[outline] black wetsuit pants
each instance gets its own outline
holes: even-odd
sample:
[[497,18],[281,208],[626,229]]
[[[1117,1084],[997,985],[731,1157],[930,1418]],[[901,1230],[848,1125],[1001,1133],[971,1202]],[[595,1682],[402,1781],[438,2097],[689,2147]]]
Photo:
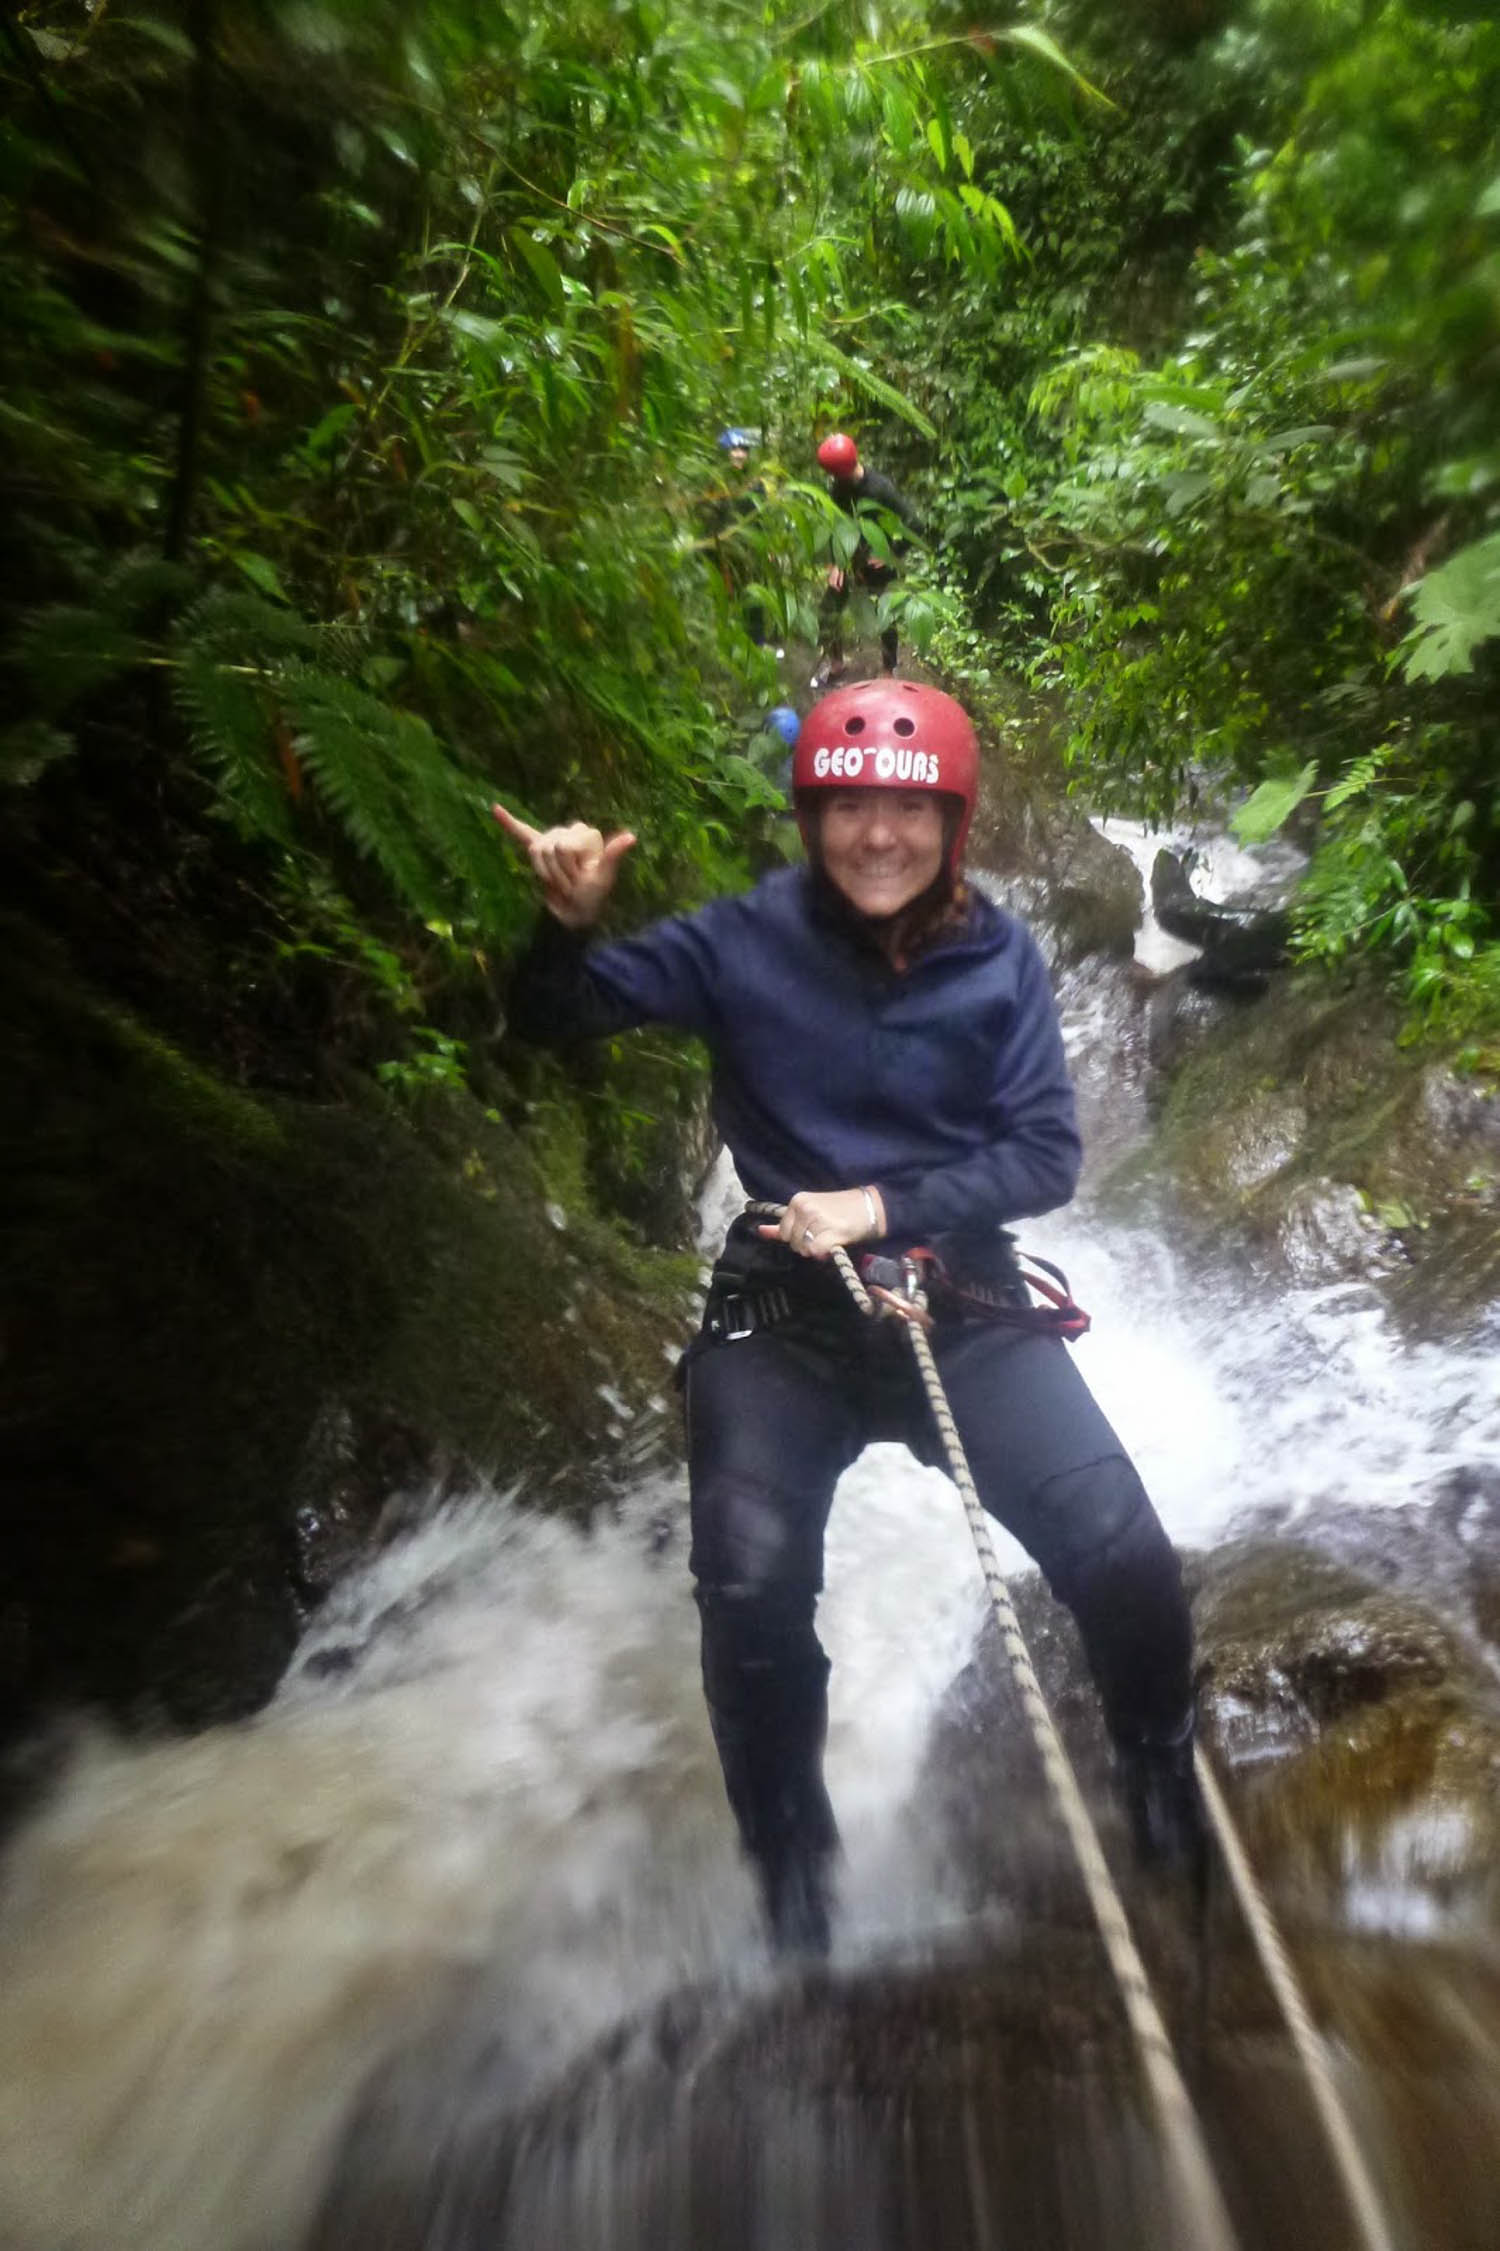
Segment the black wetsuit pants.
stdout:
[[[895,571],[870,560],[862,565],[857,563],[846,571],[844,585],[840,588],[825,587],[820,607],[820,638],[824,655],[831,664],[842,664],[844,649],[844,615],[850,596],[850,581],[854,579],[875,597],[895,580]],[[880,631],[881,661],[886,671],[895,672],[899,658],[899,637],[896,625],[887,623]]]
[[[836,1480],[872,1439],[901,1440],[925,1463],[941,1460],[910,1348],[894,1321],[871,1324],[851,1306],[846,1314],[783,1322],[733,1342],[694,1344],[685,1377],[693,1538],[691,1560],[701,1617],[704,1688],[730,1800],[746,1849],[771,1881],[786,1856],[831,1851],[837,1832],[822,1778],[828,1664],[813,1625],[822,1576],[824,1532]],[[1178,1738],[1191,1711],[1191,1627],[1176,1557],[1139,1478],[1060,1340],[975,1320],[934,1331],[934,1351],[983,1504],[1027,1549],[1077,1621],[1111,1734],[1123,1746]]]

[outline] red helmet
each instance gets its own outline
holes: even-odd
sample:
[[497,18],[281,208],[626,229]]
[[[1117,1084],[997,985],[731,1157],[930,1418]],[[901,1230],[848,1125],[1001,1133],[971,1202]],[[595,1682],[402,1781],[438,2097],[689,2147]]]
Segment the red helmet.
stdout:
[[848,477],[859,467],[858,450],[853,439],[842,433],[834,433],[824,439],[817,449],[817,460],[821,467],[833,477]]
[[974,811],[978,782],[978,742],[971,720],[955,699],[932,686],[886,678],[842,686],[821,699],[802,722],[793,757],[792,790],[801,814],[813,793],[851,787],[930,791],[957,799],[962,809],[949,854],[949,874],[956,873]]

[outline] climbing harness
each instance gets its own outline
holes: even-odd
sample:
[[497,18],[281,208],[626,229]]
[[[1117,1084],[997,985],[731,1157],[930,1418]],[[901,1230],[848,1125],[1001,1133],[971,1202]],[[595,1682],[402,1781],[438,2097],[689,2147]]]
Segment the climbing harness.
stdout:
[[[1015,1250],[1016,1280],[1043,1300],[1040,1304],[1025,1303],[1018,1294],[977,1282],[956,1279],[935,1250],[917,1245],[899,1259],[877,1255],[863,1257],[858,1270],[868,1291],[883,1311],[892,1294],[900,1299],[899,1311],[930,1323],[929,1306],[1025,1332],[1052,1335],[1073,1343],[1090,1329],[1091,1317],[1073,1299],[1066,1275],[1055,1264]],[[769,1283],[758,1286],[748,1282],[738,1290],[715,1284],[705,1308],[704,1332],[715,1343],[735,1342],[801,1314],[805,1308],[789,1289]],[[748,1208],[770,1211],[780,1208],[767,1205]]]
[[1054,1335],[1072,1343],[1089,1331],[1092,1318],[1074,1300],[1065,1273],[1058,1267],[1029,1253],[1011,1250],[1018,1281],[1044,1301],[1037,1306],[986,1284],[956,1279],[935,1251],[919,1244],[896,1259],[872,1255],[861,1260],[859,1271],[869,1292],[884,1309],[921,1319],[916,1300],[1024,1331]]
[[[1046,1703],[992,1544],[988,1524],[929,1341],[931,1322],[923,1276],[942,1269],[929,1250],[897,1259],[865,1258],[863,1281],[846,1249],[835,1247],[830,1256],[861,1313],[901,1319],[963,1505],[1009,1662],[1056,1807],[1069,1838],[1116,1982],[1160,2126],[1181,2219],[1193,2251],[1234,2251],[1236,2239],[1179,2066],[1077,1780]],[[1328,2049],[1312,2018],[1202,1745],[1195,1746],[1194,1771],[1235,1892],[1305,2073],[1365,2251],[1395,2251],[1376,2191],[1337,2091]],[[1029,1276],[1030,1287],[1042,1290],[1053,1312],[1088,1324],[1056,1268],[1032,1259],[1055,1283],[1050,1291]],[[780,1220],[785,1206],[752,1201],[747,1215]],[[1014,1306],[1013,1312],[1035,1315],[1045,1309]]]

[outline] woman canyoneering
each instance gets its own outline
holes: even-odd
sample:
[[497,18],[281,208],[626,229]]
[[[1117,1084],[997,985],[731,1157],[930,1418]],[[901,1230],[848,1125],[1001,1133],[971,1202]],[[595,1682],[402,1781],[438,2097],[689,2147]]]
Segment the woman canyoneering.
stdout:
[[1101,1699],[1139,1849],[1158,1863],[1197,1864],[1203,1838],[1192,1770],[1191,1628],[1176,1557],[1139,1477],[1055,1333],[989,1318],[965,1289],[1014,1308],[1027,1303],[1007,1225],[1069,1201],[1082,1154],[1058,1021],[1043,959],[1027,928],[963,878],[962,855],[978,792],[977,736],[961,705],[935,688],[887,679],[838,688],[805,718],[793,754],[793,795],[807,863],[617,943],[590,942],[633,836],[578,823],[537,831],[500,805],[495,816],[529,856],[546,907],[511,988],[511,1024],[526,1039],[557,1045],[658,1021],[701,1035],[711,1055],[716,1121],[750,1198],[785,1207],[775,1224],[747,1212],[731,1225],[683,1371],[704,1691],[730,1803],[759,1880],[773,1944],[817,1952],[828,1946],[837,1827],[822,1775],[829,1667],[815,1630],[826,1523],[837,1478],[871,1440],[899,1439],[924,1461],[936,1459],[928,1407],[895,1323],[863,1319],[830,1257],[838,1245],[886,1255],[929,1245],[956,1287],[935,1299],[934,1352],[986,1509],[1024,1544],[1077,1621]]

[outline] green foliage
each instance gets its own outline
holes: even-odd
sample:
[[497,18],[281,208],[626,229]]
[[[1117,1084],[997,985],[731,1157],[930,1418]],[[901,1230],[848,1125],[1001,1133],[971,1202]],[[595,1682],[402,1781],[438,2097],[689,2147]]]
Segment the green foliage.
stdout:
[[[458,955],[512,942],[532,912],[533,889],[488,818],[495,795],[540,819],[584,813],[641,829],[628,880],[642,906],[678,905],[743,877],[770,843],[778,794],[762,772],[719,749],[745,703],[775,700],[774,666],[743,629],[747,586],[787,637],[813,637],[820,559],[852,529],[806,477],[820,430],[877,416],[929,442],[935,428],[891,345],[907,318],[900,294],[919,273],[995,284],[1019,253],[1016,227],[953,106],[966,84],[998,73],[1055,106],[1072,66],[1045,35],[1015,29],[1000,44],[937,40],[920,5],[809,19],[787,4],[748,17],[736,0],[626,10],[587,0],[526,16],[401,0],[253,0],[243,9],[173,0],[58,1],[28,27],[39,69],[4,51],[8,217],[0,234],[0,390],[6,437],[0,575],[15,712],[2,771],[13,788],[60,769],[86,794],[101,771],[181,776],[273,881],[277,960],[356,962],[411,1057],[410,1013],[380,964],[423,960],[433,926],[451,929]],[[715,432],[731,420],[762,428],[757,505],[732,512]],[[931,603],[915,586],[898,596],[913,639],[928,631]],[[461,1062],[430,1037],[408,1073]],[[329,935],[330,896],[363,935]]]
[[1415,626],[1401,650],[1402,669],[1409,680],[1438,680],[1452,673],[1472,671],[1474,648],[1500,632],[1500,535],[1500,531],[1466,546],[1438,569],[1426,574],[1410,591]]
[[[1108,43],[1104,76],[1126,117],[1152,89],[1169,93],[1151,121],[1166,149],[1186,149],[1193,115],[1219,115],[1231,199],[1216,230],[1191,233],[1177,301],[1157,295],[1148,328],[1080,244],[1097,231],[1125,271],[1141,195],[1162,215],[1195,200],[1190,169],[1105,156],[1107,133],[1091,121],[1083,216],[1038,263],[1036,308],[1016,337],[1030,417],[1018,417],[981,384],[959,399],[965,455],[950,481],[950,522],[974,555],[995,619],[1035,685],[1062,699],[1075,784],[1094,804],[1164,819],[1227,793],[1245,841],[1263,840],[1295,812],[1317,848],[1299,911],[1303,950],[1332,963],[1367,954],[1399,970],[1419,1023],[1448,1030],[1493,1008],[1495,907],[1500,891],[1500,547],[1500,400],[1492,376],[1500,338],[1500,30],[1481,11],[1413,0],[1340,1],[1313,12],[1284,0],[1239,0],[1217,31],[1166,63],[1148,35],[1059,15],[1087,67],[1095,34]],[[1070,335],[1055,289],[1070,270],[1084,282]],[[1073,158],[1060,150],[1037,165],[1064,180]]]
[[[782,642],[815,639],[819,575],[858,535],[811,474],[815,437],[848,425],[919,495],[939,550],[908,560],[875,609],[984,693],[1009,668],[1061,703],[1073,778],[1092,803],[1163,816],[1227,791],[1249,838],[1291,816],[1321,839],[1302,924],[1312,954],[1388,954],[1438,1014],[1486,956],[1500,876],[1496,799],[1500,409],[1500,32],[1484,12],[1438,0],[1234,0],[1205,18],[1056,0],[1037,19],[977,32],[910,0],[848,10],[575,1],[521,13],[412,0],[59,1],[25,16],[38,70],[5,69],[7,214],[0,236],[0,584],[10,700],[0,776],[48,803],[108,787],[186,791],[279,902],[273,944],[357,967],[405,1059],[426,1010],[422,1063],[473,1060],[442,1012],[474,961],[514,942],[532,893],[487,816],[496,795],[538,820],[582,812],[641,831],[627,878],[637,910],[692,903],[778,848],[773,774],[742,752],[742,713],[780,699],[775,663],[744,630],[752,601]],[[763,432],[750,480],[734,481],[713,441],[725,422]]]
[[1296,774],[1269,778],[1260,784],[1235,814],[1233,825],[1235,834],[1246,845],[1264,842],[1277,831],[1306,798],[1317,777],[1316,761],[1307,761]]
[[32,718],[0,732],[0,788],[25,788],[38,780],[48,767],[71,756],[77,748],[73,738],[39,718]]

